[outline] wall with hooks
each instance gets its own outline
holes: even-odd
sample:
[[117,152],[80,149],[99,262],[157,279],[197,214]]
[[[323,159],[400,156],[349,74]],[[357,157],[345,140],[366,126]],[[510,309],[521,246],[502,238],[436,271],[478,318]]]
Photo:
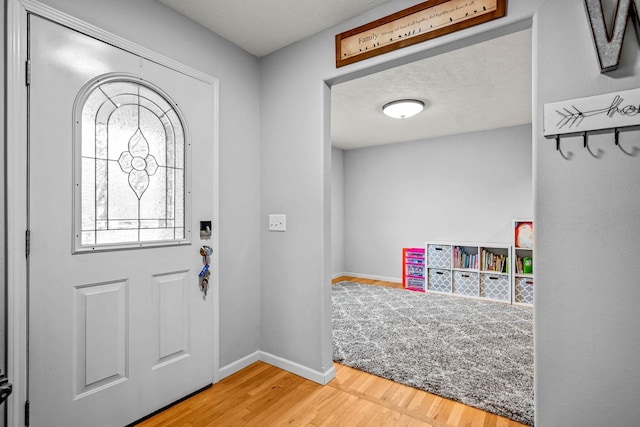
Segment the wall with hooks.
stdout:
[[[562,133],[549,129],[543,118],[543,106],[562,101],[602,95],[626,94],[628,90],[640,87],[640,49],[633,30],[627,29],[618,69],[602,75],[594,47],[583,0],[546,1],[537,12],[534,28],[536,39],[534,90],[538,112],[534,126],[534,183],[536,238],[536,314],[536,425],[545,426],[602,425],[637,426],[637,405],[630,403],[640,401],[639,369],[631,364],[640,352],[640,287],[638,283],[637,258],[640,233],[640,161],[637,156],[640,145],[640,131],[624,129],[618,133],[618,147],[615,142],[617,124],[608,125],[604,129],[572,128],[572,132]],[[637,101],[628,102],[626,97],[623,105],[638,105]],[[608,100],[598,108],[609,107]],[[608,16],[615,11],[604,8]]]

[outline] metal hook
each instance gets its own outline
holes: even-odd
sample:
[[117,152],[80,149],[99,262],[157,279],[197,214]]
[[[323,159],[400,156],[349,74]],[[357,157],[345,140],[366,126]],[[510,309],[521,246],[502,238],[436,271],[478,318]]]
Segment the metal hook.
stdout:
[[588,138],[588,133],[584,131],[584,137],[583,135],[584,141],[584,147],[593,157],[598,159],[603,157],[604,151],[598,148],[596,154],[592,151],[590,145],[589,147]]
[[620,131],[619,128],[614,128],[615,138],[615,145],[625,154],[631,157],[636,157],[640,153],[640,149],[636,146],[633,147],[631,151],[629,151],[625,150],[621,144],[620,146],[619,135]]
[[573,155],[573,153],[571,152],[567,152],[567,154],[563,153],[560,147],[561,138],[560,134],[555,135],[556,149],[565,160],[570,160]]
[[583,148],[587,148],[588,144],[588,133],[585,131],[583,134]]

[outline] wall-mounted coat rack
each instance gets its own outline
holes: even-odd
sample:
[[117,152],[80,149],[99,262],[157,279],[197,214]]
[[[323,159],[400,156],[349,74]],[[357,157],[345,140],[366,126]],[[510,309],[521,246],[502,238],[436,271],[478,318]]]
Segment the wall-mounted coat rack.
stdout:
[[621,131],[636,130],[640,129],[640,89],[629,90],[546,104],[544,106],[543,118],[544,136],[549,139],[555,139],[556,149],[566,158],[560,147],[562,137],[583,136],[583,147],[589,151],[594,157],[599,158],[601,153],[594,153],[589,146],[589,136],[593,134],[610,133],[614,134],[614,144],[624,153],[631,156],[637,155],[639,150],[636,146],[632,151],[628,151],[621,146],[619,135]]

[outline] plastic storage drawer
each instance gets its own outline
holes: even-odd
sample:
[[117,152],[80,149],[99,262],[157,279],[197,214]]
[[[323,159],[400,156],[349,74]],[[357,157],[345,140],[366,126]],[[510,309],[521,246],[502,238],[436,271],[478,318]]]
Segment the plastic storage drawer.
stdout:
[[407,250],[406,251],[406,257],[409,258],[413,258],[424,259],[424,249],[409,249]]
[[406,288],[412,290],[424,291],[425,289],[425,282],[424,278],[408,277],[406,279]]
[[406,267],[406,276],[419,277],[425,278],[425,266],[420,264],[406,264],[405,269]]

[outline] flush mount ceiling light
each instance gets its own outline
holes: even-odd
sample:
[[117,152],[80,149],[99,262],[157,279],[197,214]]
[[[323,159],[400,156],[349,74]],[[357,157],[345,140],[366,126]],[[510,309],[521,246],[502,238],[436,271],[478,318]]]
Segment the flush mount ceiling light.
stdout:
[[424,102],[414,99],[405,99],[401,100],[398,100],[387,103],[382,108],[383,113],[389,117],[398,118],[406,118],[411,117],[419,113],[423,110],[424,106]]

